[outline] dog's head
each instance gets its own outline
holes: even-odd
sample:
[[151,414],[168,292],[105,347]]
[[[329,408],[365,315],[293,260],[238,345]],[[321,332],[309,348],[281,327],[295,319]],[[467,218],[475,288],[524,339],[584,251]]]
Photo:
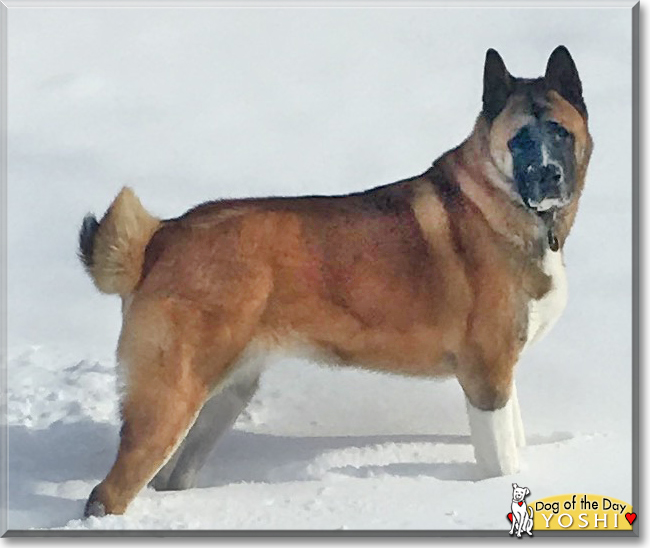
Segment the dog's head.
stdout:
[[530,490],[526,487],[520,487],[515,483],[513,483],[513,502],[519,502],[524,501],[525,497],[530,494]]
[[517,78],[511,76],[499,54],[491,49],[487,51],[484,70],[483,107],[481,115],[487,122],[489,129],[489,150],[492,161],[505,180],[528,207],[539,212],[564,208],[580,193],[592,146],[587,124],[587,111],[582,94],[582,85],[575,65],[567,49],[560,45],[551,54],[543,77],[533,79]]

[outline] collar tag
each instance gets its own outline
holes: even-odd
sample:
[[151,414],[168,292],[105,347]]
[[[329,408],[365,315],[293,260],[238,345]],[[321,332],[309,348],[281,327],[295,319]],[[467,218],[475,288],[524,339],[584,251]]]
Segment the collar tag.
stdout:
[[552,229],[549,229],[547,234],[549,247],[553,252],[557,252],[559,248],[559,243]]

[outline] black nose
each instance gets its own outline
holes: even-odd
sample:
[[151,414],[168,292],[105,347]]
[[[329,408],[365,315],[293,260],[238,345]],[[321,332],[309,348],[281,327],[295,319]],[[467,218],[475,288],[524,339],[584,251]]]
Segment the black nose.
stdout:
[[557,185],[561,181],[562,177],[562,173],[560,169],[557,165],[553,164],[548,165],[543,167],[542,182],[551,185]]

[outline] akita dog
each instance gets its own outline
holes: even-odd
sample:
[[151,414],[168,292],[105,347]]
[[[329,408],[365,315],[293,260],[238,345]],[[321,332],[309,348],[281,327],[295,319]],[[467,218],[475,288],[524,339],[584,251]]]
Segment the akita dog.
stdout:
[[579,75],[568,50],[561,45],[550,55],[544,77],[529,79],[511,77],[497,51],[488,50],[484,67],[483,107],[469,138],[443,155],[424,174],[363,192],[342,196],[226,200],[203,203],[177,218],[162,221],[146,211],[131,190],[124,187],[99,223],[92,214],[85,218],[80,233],[80,257],[99,291],[122,296],[123,323],[116,354],[125,386],[121,408],[122,424],[118,456],[106,478],[92,490],[84,515],[120,514],[148,481],[158,489],[190,488],[215,439],[234,422],[255,391],[266,352],[276,349],[301,351],[306,348],[332,363],[425,377],[455,376],[465,392],[476,461],[487,476],[510,474],[518,469],[517,445],[525,443],[512,374],[523,348],[547,331],[561,312],[567,298],[562,249],[574,221],[592,147]]

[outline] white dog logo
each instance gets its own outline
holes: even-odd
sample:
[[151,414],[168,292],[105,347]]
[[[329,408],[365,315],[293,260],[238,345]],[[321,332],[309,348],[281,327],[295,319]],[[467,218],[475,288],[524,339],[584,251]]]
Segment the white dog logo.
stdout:
[[533,526],[533,521],[532,512],[529,513],[525,497],[530,494],[530,490],[526,487],[520,487],[514,482],[511,509],[511,513],[508,517],[512,520],[512,525],[509,534],[512,535],[515,531],[515,527],[517,527],[517,537],[521,538],[522,531],[525,531],[529,536],[533,536],[532,530]]

